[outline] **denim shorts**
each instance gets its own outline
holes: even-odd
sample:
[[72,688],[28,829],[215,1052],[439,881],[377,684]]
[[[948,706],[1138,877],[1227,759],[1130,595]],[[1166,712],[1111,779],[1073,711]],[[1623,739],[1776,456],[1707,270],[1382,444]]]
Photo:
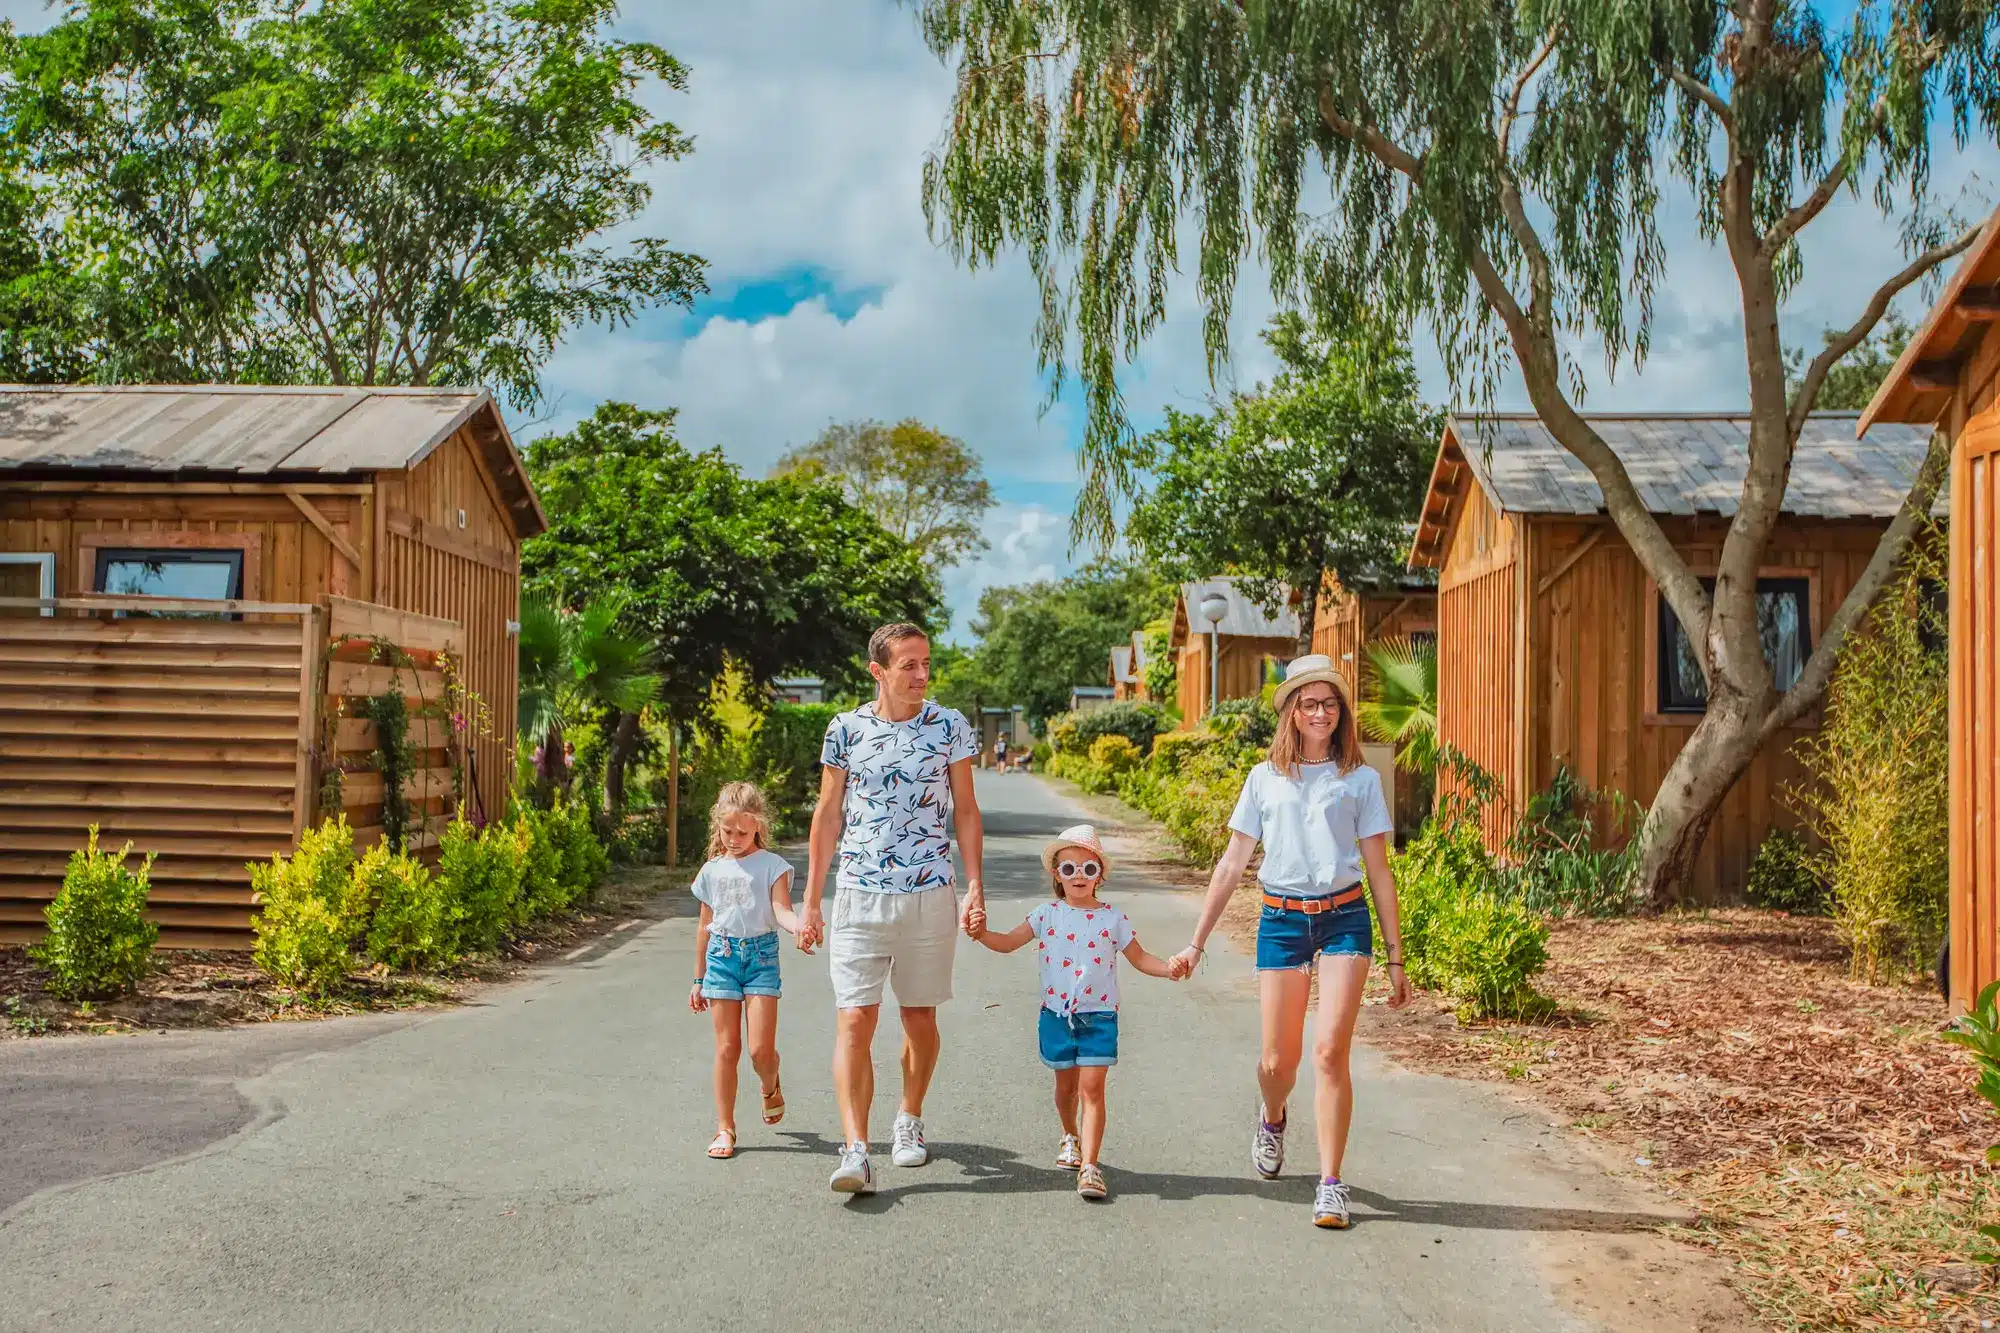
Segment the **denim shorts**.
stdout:
[[1256,968],[1261,971],[1310,968],[1316,955],[1373,955],[1371,915],[1366,892],[1358,900],[1328,912],[1313,914],[1265,905],[1261,910],[1256,946]]
[[775,931],[754,937],[738,938],[711,934],[702,984],[702,995],[709,1000],[741,1001],[747,997],[780,997],[779,939]]
[[1085,1011],[1066,1016],[1044,1007],[1039,1010],[1038,1037],[1041,1059],[1049,1068],[1060,1071],[1080,1067],[1110,1067],[1118,1061],[1118,1014],[1114,1011]]

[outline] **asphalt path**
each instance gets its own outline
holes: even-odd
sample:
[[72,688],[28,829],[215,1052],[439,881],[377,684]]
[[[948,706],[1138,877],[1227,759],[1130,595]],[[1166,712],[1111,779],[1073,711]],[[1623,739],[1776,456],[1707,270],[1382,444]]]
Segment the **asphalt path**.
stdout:
[[[1113,1198],[1089,1205],[1051,1161],[1060,1135],[1035,1047],[1035,965],[1029,951],[1002,958],[961,939],[942,1062],[927,1111],[934,1162],[898,1170],[878,1148],[878,1194],[846,1200],[827,1189],[838,1133],[828,1069],[833,1016],[824,960],[786,952],[779,1041],[790,1115],[777,1129],[762,1127],[746,1063],[738,1158],[710,1163],[709,1026],[685,1010],[695,927],[682,915],[610,938],[601,953],[492,991],[480,1004],[429,1015],[170,1036],[13,1042],[0,1055],[0,1115],[10,1146],[0,1177],[0,1330],[45,1330],[1014,1329],[1202,1329],[1267,1326],[1511,1332],[1627,1326],[1575,1294],[1595,1270],[1632,1258],[1667,1212],[1572,1153],[1549,1124],[1477,1086],[1398,1071],[1365,1049],[1357,1053],[1357,1119],[1348,1161],[1357,1225],[1338,1233],[1311,1227],[1311,1136],[1292,1145],[1298,1169],[1269,1184],[1248,1163],[1257,1018],[1249,959],[1224,947],[1186,984],[1128,975],[1104,1160]],[[980,774],[990,915],[1004,929],[1040,897],[1040,844],[1080,813],[1031,776]],[[1196,906],[1190,893],[1115,874],[1109,891],[1156,953],[1184,943]],[[876,1140],[886,1140],[897,1086],[895,1023],[887,1013],[877,1044]]]

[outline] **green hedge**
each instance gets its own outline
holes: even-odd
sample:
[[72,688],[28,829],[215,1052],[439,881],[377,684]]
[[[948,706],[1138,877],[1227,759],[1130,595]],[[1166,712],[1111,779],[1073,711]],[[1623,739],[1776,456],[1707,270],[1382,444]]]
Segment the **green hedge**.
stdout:
[[[1548,1008],[1548,1001],[1532,988],[1532,979],[1545,965],[1548,927],[1541,916],[1517,898],[1504,895],[1497,864],[1485,848],[1476,823],[1467,820],[1433,821],[1391,862],[1399,901],[1403,959],[1412,985],[1445,993],[1457,1001],[1461,1017],[1529,1017]],[[1377,951],[1382,951],[1378,922]]]
[[72,853],[60,891],[43,911],[49,935],[28,950],[31,957],[50,972],[48,991],[63,998],[84,999],[104,998],[130,992],[150,971],[159,928],[145,916],[149,890],[150,854],[134,872],[124,865],[131,843],[115,854],[100,850],[96,824],[89,827],[87,846]]
[[1119,735],[1127,738],[1142,755],[1149,753],[1155,739],[1167,726],[1163,710],[1153,703],[1128,701],[1085,712],[1066,714],[1050,719],[1045,732],[1056,754],[1087,753],[1098,739],[1107,735]]

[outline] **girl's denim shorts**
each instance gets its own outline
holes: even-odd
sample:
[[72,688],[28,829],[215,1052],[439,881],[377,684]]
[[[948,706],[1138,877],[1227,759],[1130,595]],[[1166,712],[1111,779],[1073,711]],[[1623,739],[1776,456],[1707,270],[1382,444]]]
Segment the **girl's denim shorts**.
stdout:
[[1336,955],[1372,956],[1372,921],[1367,893],[1354,902],[1328,912],[1312,914],[1265,905],[1261,910],[1256,946],[1256,966],[1259,971],[1303,969],[1312,966],[1316,956]]
[[1084,1011],[1065,1016],[1043,1006],[1038,1016],[1038,1040],[1041,1059],[1048,1068],[1059,1071],[1082,1067],[1108,1067],[1116,1064],[1118,1055],[1118,1015],[1116,1011]]
[[779,941],[776,931],[753,937],[739,938],[711,934],[701,992],[709,1000],[741,1001],[748,997],[778,998],[780,994]]

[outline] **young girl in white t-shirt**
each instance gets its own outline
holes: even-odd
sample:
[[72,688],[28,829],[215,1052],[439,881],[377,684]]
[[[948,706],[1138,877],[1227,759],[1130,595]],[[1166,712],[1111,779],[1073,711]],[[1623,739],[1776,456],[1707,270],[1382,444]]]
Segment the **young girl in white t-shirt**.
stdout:
[[737,1143],[735,1116],[739,1066],[747,1027],[750,1060],[761,1085],[764,1123],[772,1126],[783,1120],[784,1107],[775,1042],[780,985],[778,928],[797,936],[799,925],[790,900],[791,866],[767,847],[770,839],[768,805],[759,787],[740,781],[723,788],[711,812],[708,858],[690,887],[701,904],[697,938],[698,963],[689,999],[690,1011],[711,1013],[716,1044],[713,1078],[719,1128],[707,1151],[711,1159],[733,1158]]
[[1098,1160],[1106,1121],[1105,1089],[1109,1067],[1117,1062],[1119,1002],[1116,963],[1120,953],[1142,974],[1169,978],[1169,962],[1146,951],[1138,942],[1126,914],[1099,901],[1096,895],[1108,870],[1108,859],[1092,826],[1080,825],[1064,830],[1042,853],[1055,898],[1032,909],[1024,923],[1005,934],[986,930],[983,912],[974,914],[972,935],[994,952],[1010,953],[1032,940],[1038,944],[1041,992],[1038,1032],[1041,1059],[1055,1074],[1055,1102],[1064,1132],[1055,1164],[1078,1173],[1077,1194],[1088,1200],[1104,1200],[1109,1192]]

